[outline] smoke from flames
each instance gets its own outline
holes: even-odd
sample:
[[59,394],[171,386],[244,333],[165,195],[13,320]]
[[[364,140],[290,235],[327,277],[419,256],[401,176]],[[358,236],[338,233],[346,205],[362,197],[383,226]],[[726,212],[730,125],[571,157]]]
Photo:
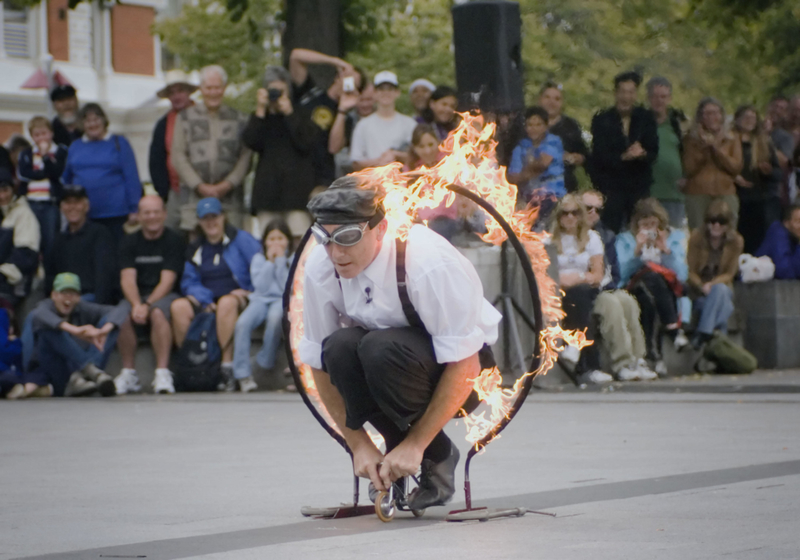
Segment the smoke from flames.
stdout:
[[[507,181],[505,168],[498,165],[495,152],[497,143],[494,139],[495,124],[484,122],[482,117],[461,113],[462,121],[439,147],[446,156],[431,169],[424,167],[411,173],[403,173],[399,162],[382,167],[366,169],[353,174],[365,183],[381,185],[388,224],[387,238],[406,238],[418,211],[427,208],[438,208],[445,200],[447,205],[458,204],[460,211],[469,212],[473,203],[447,189],[451,183],[469,189],[491,204],[510,225],[526,250],[534,271],[540,294],[545,327],[540,334],[542,354],[539,368],[520,377],[511,388],[503,388],[501,374],[497,368],[484,370],[471,382],[484,404],[464,419],[467,429],[466,439],[475,446],[509,413],[527,377],[546,373],[554,364],[562,341],[580,348],[590,343],[583,332],[562,330],[558,325],[564,314],[561,305],[561,294],[554,281],[546,273],[549,261],[543,241],[546,234],[531,232],[531,225],[536,216],[536,209],[516,210],[517,187]],[[303,334],[303,273],[305,259],[315,245],[312,236],[296,269],[289,314],[292,352],[306,391],[331,426],[336,427],[318,396],[310,367],[300,361],[297,349]],[[486,225],[488,232],[481,237],[486,242],[499,246],[508,236],[495,220],[487,216]],[[380,435],[370,434],[376,442],[380,442]]]

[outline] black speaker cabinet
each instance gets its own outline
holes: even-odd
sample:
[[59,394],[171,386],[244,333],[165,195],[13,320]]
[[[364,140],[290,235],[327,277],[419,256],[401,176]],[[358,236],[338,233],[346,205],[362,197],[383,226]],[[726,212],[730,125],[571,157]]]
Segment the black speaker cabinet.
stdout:
[[453,16],[456,76],[459,95],[459,105],[462,110],[478,108],[484,111],[509,112],[524,109],[524,101],[521,56],[521,20],[519,3],[501,0],[489,1],[473,1],[454,6],[452,10]]

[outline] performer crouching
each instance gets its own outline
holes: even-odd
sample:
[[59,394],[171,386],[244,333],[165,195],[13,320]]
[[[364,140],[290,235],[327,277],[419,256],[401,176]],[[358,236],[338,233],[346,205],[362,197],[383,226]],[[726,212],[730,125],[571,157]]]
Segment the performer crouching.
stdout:
[[[312,228],[319,245],[312,252],[306,262],[304,292],[304,335],[299,348],[302,361],[311,366],[320,396],[352,451],[356,476],[369,478],[377,490],[388,490],[392,482],[421,470],[420,486],[407,498],[411,510],[446,504],[453,496],[458,450],[442,430],[470,397],[472,382],[483,366],[493,365],[488,345],[496,342],[500,313],[483,297],[482,283],[471,263],[443,238],[419,224],[412,227],[406,242],[388,238],[381,198],[375,185],[361,185],[354,176],[343,177],[312,199],[307,207],[316,221]],[[381,453],[363,428],[367,421],[385,437],[386,456]]]

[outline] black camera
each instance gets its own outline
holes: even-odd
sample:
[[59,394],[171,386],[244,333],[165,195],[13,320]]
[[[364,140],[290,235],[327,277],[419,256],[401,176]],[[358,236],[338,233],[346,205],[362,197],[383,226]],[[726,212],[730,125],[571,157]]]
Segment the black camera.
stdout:
[[268,92],[268,98],[269,102],[273,103],[277,101],[283,94],[282,90],[281,89],[273,88],[269,88],[267,94]]

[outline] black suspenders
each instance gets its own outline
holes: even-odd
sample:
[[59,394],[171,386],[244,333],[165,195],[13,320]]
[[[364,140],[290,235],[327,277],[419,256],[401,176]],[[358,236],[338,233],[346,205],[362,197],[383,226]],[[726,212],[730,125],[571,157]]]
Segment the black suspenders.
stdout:
[[405,257],[406,253],[406,242],[398,238],[396,241],[396,273],[398,293],[403,312],[410,326],[426,330],[424,324],[413,305],[408,294],[406,279]]

